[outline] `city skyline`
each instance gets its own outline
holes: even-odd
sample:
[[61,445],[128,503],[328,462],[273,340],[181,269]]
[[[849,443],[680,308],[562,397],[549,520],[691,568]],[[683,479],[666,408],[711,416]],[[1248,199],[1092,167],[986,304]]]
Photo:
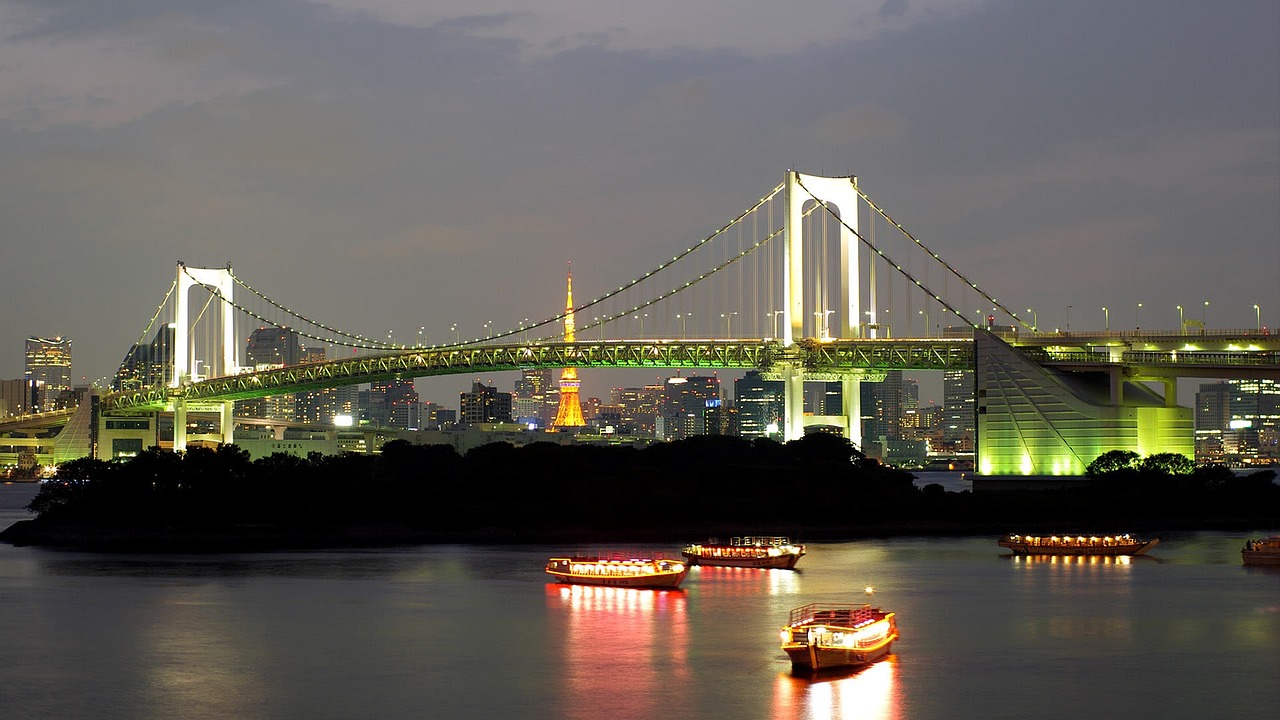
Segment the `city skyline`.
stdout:
[[[1274,80],[1280,61],[1280,10],[1272,3],[1055,3],[955,1],[842,3],[803,13],[763,6],[733,15],[702,4],[602,4],[588,14],[494,2],[410,7],[388,0],[234,4],[167,3],[161,15],[141,5],[77,12],[78,4],[2,1],[0,11],[8,33],[0,52],[9,80],[0,93],[7,265],[24,269],[1,284],[0,379],[21,377],[24,338],[65,336],[77,343],[73,380],[110,377],[136,340],[181,260],[203,267],[230,264],[249,282],[337,328],[445,342],[454,326],[467,337],[559,310],[565,259],[577,262],[582,297],[595,297],[723,224],[779,181],[784,170],[858,175],[870,194],[916,234],[1041,328],[1175,328],[1181,314],[1217,327],[1275,326],[1280,315],[1280,92]],[[584,396],[604,396],[623,373],[584,373]],[[446,402],[473,377],[427,384],[424,397]]]

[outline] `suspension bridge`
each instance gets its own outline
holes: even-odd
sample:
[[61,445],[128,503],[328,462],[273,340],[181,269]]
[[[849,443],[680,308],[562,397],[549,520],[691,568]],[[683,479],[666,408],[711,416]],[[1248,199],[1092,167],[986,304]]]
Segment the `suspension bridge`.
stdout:
[[[207,268],[178,263],[175,279],[123,361],[110,390],[99,394],[74,422],[70,411],[0,423],[0,434],[19,428],[66,423],[59,456],[111,456],[112,442],[138,436],[155,445],[159,413],[173,413],[175,450],[185,447],[187,413],[216,413],[222,442],[234,442],[234,402],[388,379],[541,368],[664,368],[753,369],[784,383],[783,438],[798,439],[811,424],[835,427],[860,446],[860,383],[882,381],[887,371],[974,370],[978,470],[985,474],[1080,474],[1092,459],[1111,449],[1192,454],[1192,411],[1176,404],[1176,380],[1183,377],[1280,378],[1280,337],[1251,330],[1210,331],[1193,321],[1167,332],[1045,332],[1036,326],[1034,312],[996,298],[915,236],[865,193],[854,177],[823,177],[789,171],[781,182],[717,230],[598,297],[542,319],[513,321],[503,329],[486,323],[484,337],[461,339],[454,325],[447,338],[422,337],[410,347],[331,327],[247,284],[231,267]],[[237,340],[249,326],[287,330],[308,348],[304,361],[247,367]],[[803,403],[804,382],[841,382],[843,404],[839,416],[806,416]],[[576,318],[576,336],[565,338],[566,318]],[[1151,393],[1148,383],[1164,383],[1163,396]]]

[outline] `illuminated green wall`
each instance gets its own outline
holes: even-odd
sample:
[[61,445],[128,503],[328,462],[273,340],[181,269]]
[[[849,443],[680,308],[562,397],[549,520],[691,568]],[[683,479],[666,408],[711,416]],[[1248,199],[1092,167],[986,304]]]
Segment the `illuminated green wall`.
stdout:
[[989,333],[975,332],[975,381],[977,424],[976,470],[983,475],[1083,475],[1090,462],[1110,450],[1128,450],[1143,456],[1159,453],[1176,453],[1194,457],[1193,410],[1181,406],[1165,407],[1163,398],[1143,384],[1124,383],[1121,403],[1112,403],[1110,381],[1104,373],[1065,373],[1045,368]]

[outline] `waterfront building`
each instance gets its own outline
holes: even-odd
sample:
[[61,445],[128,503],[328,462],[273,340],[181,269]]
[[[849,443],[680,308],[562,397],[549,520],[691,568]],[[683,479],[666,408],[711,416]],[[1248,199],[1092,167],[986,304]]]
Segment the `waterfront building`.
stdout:
[[1202,384],[1196,395],[1195,422],[1195,459],[1200,462],[1220,462],[1232,465],[1250,465],[1280,462],[1280,384],[1271,379],[1245,379]]
[[71,391],[72,344],[70,339],[60,337],[46,338],[32,336],[27,339],[25,345],[25,366],[24,377],[34,394],[31,407],[31,412],[42,412],[60,409],[59,399],[63,391]]

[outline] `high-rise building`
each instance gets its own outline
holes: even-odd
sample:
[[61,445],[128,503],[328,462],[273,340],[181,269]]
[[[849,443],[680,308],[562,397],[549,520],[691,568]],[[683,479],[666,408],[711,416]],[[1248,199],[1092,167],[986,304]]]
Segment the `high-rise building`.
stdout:
[[902,415],[904,407],[902,370],[888,370],[882,382],[860,382],[861,392],[862,436],[865,441],[896,440],[901,438]]
[[555,418],[559,405],[559,393],[554,380],[554,371],[550,369],[522,369],[520,378],[515,381],[513,397],[513,413],[518,422],[535,425],[540,428],[550,427]]
[[1197,460],[1248,465],[1269,463],[1280,459],[1280,383],[1271,379],[1244,379],[1202,385],[1196,395],[1195,426]]
[[500,392],[494,387],[487,386],[476,380],[472,386],[472,391],[460,393],[460,407],[459,416],[463,425],[474,425],[484,423],[512,423],[512,394]]
[[945,370],[943,377],[944,408],[943,413],[943,441],[955,444],[955,450],[963,452],[973,452],[976,431],[974,385],[975,381],[973,370]]
[[[316,425],[333,425],[336,417],[343,416],[354,418],[358,411],[358,385],[345,385],[343,386],[316,389],[294,394],[294,419],[301,423]],[[324,348],[303,348],[301,359],[303,363],[324,362],[327,358]]]
[[72,388],[71,380],[72,348],[71,340],[62,337],[44,338],[34,336],[27,338],[25,346],[25,366],[24,379],[33,391],[33,403],[31,408],[32,412],[42,412],[59,409],[58,397],[65,391],[69,392]]
[[134,344],[120,366],[112,382],[112,389],[117,390],[134,390],[146,387],[158,387],[167,385],[171,379],[174,360],[173,352],[176,333],[174,324],[166,324],[161,327],[148,345]]
[[[255,370],[264,370],[295,366],[301,363],[303,352],[298,333],[290,328],[261,327],[251,332],[246,349],[246,366]],[[288,422],[296,419],[295,394],[284,394],[236,402],[235,414],[239,416]]]
[[780,437],[784,423],[784,383],[780,380],[765,380],[758,370],[750,370],[734,382],[734,405],[737,411],[738,434],[743,437]]
[[718,408],[720,401],[720,387],[719,378],[714,376],[671,377],[666,383],[661,410],[663,439],[676,440],[699,435],[707,434],[707,408]]
[[[580,382],[575,368],[563,368],[559,385],[559,405],[556,416],[552,424],[553,428],[569,428],[584,427],[586,423],[582,413],[579,397]],[[574,310],[572,298],[572,277],[570,272],[568,276],[566,308],[564,322],[565,342],[575,342]]]
[[421,429],[421,403],[413,379],[395,379],[390,382],[386,392],[386,402],[388,410],[387,426],[404,429]]
[[655,428],[664,389],[662,385],[650,385],[638,388],[612,388],[610,406],[617,407],[617,420],[613,423],[617,432],[621,434],[651,437],[655,436]]

